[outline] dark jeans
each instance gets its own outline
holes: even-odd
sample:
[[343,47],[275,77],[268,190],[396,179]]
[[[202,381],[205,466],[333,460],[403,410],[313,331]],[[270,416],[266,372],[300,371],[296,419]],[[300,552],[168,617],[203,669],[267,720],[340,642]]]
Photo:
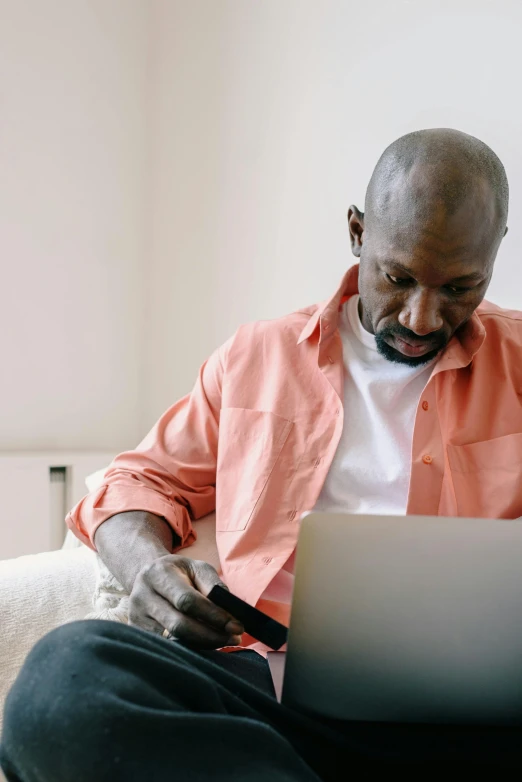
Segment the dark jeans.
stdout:
[[7,698],[0,759],[9,782],[157,782],[213,780],[232,782],[306,782],[346,779],[359,772],[365,780],[386,772],[401,770],[401,778],[418,778],[420,773],[439,771],[448,772],[522,767],[522,731],[513,729],[474,729],[329,722],[297,713],[277,703],[266,661],[253,652],[193,652],[180,644],[126,625],[105,621],[83,621],[67,624],[46,635],[34,646]]

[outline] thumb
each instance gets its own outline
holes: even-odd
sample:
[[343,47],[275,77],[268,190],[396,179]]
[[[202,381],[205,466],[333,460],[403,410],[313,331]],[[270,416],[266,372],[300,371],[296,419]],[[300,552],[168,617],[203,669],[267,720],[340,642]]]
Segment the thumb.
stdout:
[[221,587],[229,591],[228,588],[224,583],[213,566],[203,561],[193,560],[192,563],[192,580],[198,591],[206,597],[216,585]]
[[[216,570],[208,563],[201,561],[193,561],[193,582],[198,590],[206,597],[215,586],[220,586],[229,592],[228,588],[220,578]],[[235,636],[231,645],[237,645],[240,641],[240,637],[244,630],[243,624],[225,609],[220,607],[221,611],[228,615],[230,620],[226,627],[229,632]]]

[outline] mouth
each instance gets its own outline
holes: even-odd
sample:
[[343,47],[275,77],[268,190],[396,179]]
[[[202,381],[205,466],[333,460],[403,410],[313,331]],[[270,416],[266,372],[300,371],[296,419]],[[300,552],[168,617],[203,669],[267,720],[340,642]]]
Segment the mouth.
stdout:
[[421,343],[411,344],[397,337],[393,337],[395,347],[404,355],[412,357],[415,357],[423,355],[435,349],[434,343]]

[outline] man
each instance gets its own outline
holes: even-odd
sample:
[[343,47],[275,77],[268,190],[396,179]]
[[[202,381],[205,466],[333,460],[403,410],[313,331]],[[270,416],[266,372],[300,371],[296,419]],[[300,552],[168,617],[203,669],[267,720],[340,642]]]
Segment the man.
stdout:
[[330,301],[274,321],[245,325],[203,365],[193,392],[167,411],[136,451],[118,456],[105,476],[103,487],[82,500],[66,519],[81,541],[94,548],[130,593],[129,626],[108,622],[75,622],[51,632],[33,648],[6,703],[3,761],[9,780],[34,781],[129,780],[329,780],[399,768],[417,773],[423,763],[442,770],[522,764],[518,731],[328,722],[300,714],[276,703],[262,647],[244,634],[241,625],[205,597],[221,577],[207,564],[189,559],[198,519],[216,509],[216,532],[223,580],[234,593],[283,621],[288,620],[294,554],[301,513],[312,508],[370,513],[450,515],[516,518],[522,515],[522,314],[484,302],[499,245],[507,230],[508,184],[500,159],[480,140],[454,130],[436,129],[410,133],[389,146],[378,161],[367,190],[364,213],[352,205],[347,213],[352,250],[361,263],[350,268]]

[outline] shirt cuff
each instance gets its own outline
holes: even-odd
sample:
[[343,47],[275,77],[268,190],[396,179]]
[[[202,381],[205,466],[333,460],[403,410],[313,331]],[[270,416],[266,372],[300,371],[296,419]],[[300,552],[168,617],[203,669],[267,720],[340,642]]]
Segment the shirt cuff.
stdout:
[[181,541],[175,550],[188,546],[195,541],[196,537],[187,512],[182,508],[170,502],[153,490],[146,487],[130,487],[124,484],[106,484],[84,497],[72,510],[65,519],[67,525],[82,542],[96,552],[96,548],[93,542],[95,533],[99,526],[114,515],[130,511],[139,511],[148,512],[164,518]]

